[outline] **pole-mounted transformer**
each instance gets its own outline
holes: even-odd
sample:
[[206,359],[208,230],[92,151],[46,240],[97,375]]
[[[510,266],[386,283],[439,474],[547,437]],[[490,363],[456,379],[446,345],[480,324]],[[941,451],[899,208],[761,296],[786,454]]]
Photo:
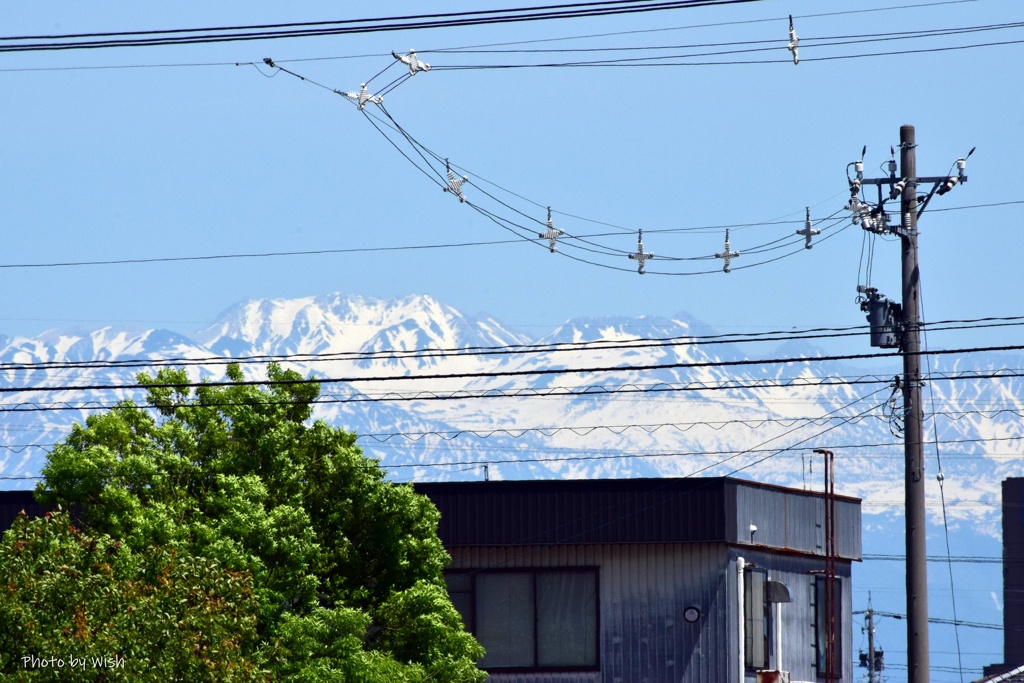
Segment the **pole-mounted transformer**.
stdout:
[[868,286],[858,286],[857,291],[861,294],[860,301],[860,309],[866,313],[870,331],[870,343],[871,347],[888,348],[901,348],[903,335],[902,312],[902,306],[898,303],[889,299],[880,293],[876,288]]
[[[888,165],[889,177],[863,178],[864,147],[860,159],[847,165],[847,177],[851,195],[847,207],[853,214],[853,222],[873,234],[892,234],[899,237],[901,253],[902,296],[900,305],[889,300],[868,285],[858,287],[858,302],[868,318],[872,347],[900,348],[903,362],[903,378],[899,388],[903,393],[904,476],[905,510],[907,627],[907,683],[929,683],[930,673],[926,531],[923,403],[921,399],[920,334],[921,330],[917,222],[934,195],[941,195],[966,182],[966,162],[974,150],[956,160],[945,176],[918,176],[916,166],[916,135],[914,125],[900,127],[900,158],[898,175],[894,148]],[[890,227],[885,219],[884,202],[900,200],[900,222]],[[876,186],[879,201],[872,207],[862,195],[863,187]],[[933,185],[927,194],[918,194],[926,185]],[[850,177],[851,166],[856,171],[855,177]],[[888,199],[882,191],[889,188]]]

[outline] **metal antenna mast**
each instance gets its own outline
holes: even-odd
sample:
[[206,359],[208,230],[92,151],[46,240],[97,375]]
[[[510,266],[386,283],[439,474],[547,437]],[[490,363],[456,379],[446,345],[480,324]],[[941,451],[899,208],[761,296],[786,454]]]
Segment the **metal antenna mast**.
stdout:
[[[907,635],[908,641],[908,683],[926,683],[930,680],[927,589],[925,492],[923,441],[923,404],[921,398],[920,346],[920,276],[918,260],[917,227],[918,217],[935,194],[943,195],[957,184],[966,182],[965,162],[975,149],[956,161],[957,176],[917,177],[916,172],[916,146],[915,129],[911,124],[900,128],[900,178],[895,177],[895,161],[890,162],[888,178],[863,178],[863,159],[853,163],[857,176],[850,180],[851,198],[849,208],[865,230],[880,234],[895,234],[900,237],[902,256],[902,308],[870,287],[857,287],[862,295],[861,308],[868,313],[872,346],[901,349],[903,360],[903,375],[905,478]],[[900,199],[900,225],[895,227],[889,226],[882,193],[883,185],[889,188],[889,200]],[[878,203],[874,208],[859,199],[861,186],[878,186]],[[918,186],[934,184],[918,208]]]

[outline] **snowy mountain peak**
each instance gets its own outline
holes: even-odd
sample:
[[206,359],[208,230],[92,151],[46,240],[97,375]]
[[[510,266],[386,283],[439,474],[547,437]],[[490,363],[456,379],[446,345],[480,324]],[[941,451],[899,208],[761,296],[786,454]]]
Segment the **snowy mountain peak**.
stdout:
[[506,330],[494,320],[474,321],[428,295],[414,295],[389,300],[333,293],[324,296],[293,299],[256,299],[243,302],[225,311],[218,321],[198,334],[199,342],[216,353],[233,356],[251,353],[272,355],[353,352],[365,347],[369,350],[408,350],[418,348],[456,348],[480,344],[499,345],[518,342],[520,336]]
[[[843,491],[868,498],[874,512],[893,508],[889,482],[900,480],[899,407],[887,383],[898,368],[876,367],[881,379],[854,384],[817,380],[865,375],[828,360],[804,338],[770,350],[762,344],[732,342],[683,314],[671,317],[599,317],[570,320],[536,341],[510,331],[492,318],[467,316],[425,294],[384,300],[336,293],[316,297],[247,300],[232,307],[193,341],[166,330],[132,332],[109,326],[89,332],[52,331],[35,338],[6,339],[0,349],[0,386],[8,388],[9,432],[0,433],[0,448],[21,448],[27,433],[43,433],[52,444],[69,425],[97,407],[122,397],[143,398],[140,392],[64,391],[46,395],[30,387],[68,385],[69,371],[38,366],[50,362],[186,357],[283,355],[300,374],[351,381],[329,383],[330,400],[319,407],[317,415],[369,436],[359,442],[386,464],[414,465],[448,459],[443,468],[422,468],[415,476],[445,478],[473,470],[457,463],[494,460],[493,477],[721,475],[734,472],[788,486],[802,482],[802,458],[813,447],[843,447]],[[994,379],[986,368],[1020,367],[1020,358],[936,357],[936,371],[981,369],[982,377],[954,383],[934,382],[938,435],[949,442],[946,481],[953,483],[960,463],[973,484],[957,494],[978,506],[961,508],[991,524],[999,480],[1022,471],[1020,419],[1024,412],[1024,387],[1017,376]],[[140,366],[75,368],[74,384],[129,384]],[[15,476],[39,469],[44,453],[34,448],[0,463],[0,473]],[[221,378],[222,365],[189,365],[190,377]],[[724,362],[751,359],[815,359],[761,364]],[[245,369],[253,378],[263,377],[263,366],[254,363]],[[399,435],[375,443],[372,434],[393,432]],[[514,348],[531,342],[542,348]]]

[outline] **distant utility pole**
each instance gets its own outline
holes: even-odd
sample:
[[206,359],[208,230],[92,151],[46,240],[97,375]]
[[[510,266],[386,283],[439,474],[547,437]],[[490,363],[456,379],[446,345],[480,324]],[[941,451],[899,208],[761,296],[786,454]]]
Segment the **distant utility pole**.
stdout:
[[880,649],[876,649],[874,640],[875,630],[874,620],[875,612],[872,607],[870,591],[868,597],[868,609],[862,612],[857,611],[853,614],[865,614],[865,626],[863,630],[867,631],[868,643],[868,652],[860,651],[860,666],[868,669],[867,683],[881,683],[881,671],[884,667],[884,652]]
[[[957,176],[921,177],[916,176],[915,129],[910,124],[900,127],[900,178],[895,175],[895,158],[889,161],[889,178],[863,178],[863,159],[855,163],[856,177],[850,180],[851,198],[849,208],[854,214],[854,221],[871,233],[899,235],[902,247],[902,307],[887,299],[871,286],[857,287],[863,298],[861,308],[867,312],[873,346],[901,349],[903,360],[902,388],[904,405],[906,560],[908,683],[929,683],[929,667],[925,494],[920,359],[920,280],[917,240],[919,185],[934,184],[919,209],[922,213],[935,194],[943,195],[957,184],[968,181],[964,173],[966,160],[974,150],[956,161]],[[900,222],[898,226],[888,226],[888,216],[884,210],[883,187],[889,188],[889,200],[900,199]],[[878,187],[878,203],[874,206],[860,200],[861,187],[869,185]]]
[[869,594],[869,605],[866,616],[866,620],[868,633],[868,683],[879,683],[876,677],[874,636],[875,631],[874,622],[874,612],[871,606],[870,593]]

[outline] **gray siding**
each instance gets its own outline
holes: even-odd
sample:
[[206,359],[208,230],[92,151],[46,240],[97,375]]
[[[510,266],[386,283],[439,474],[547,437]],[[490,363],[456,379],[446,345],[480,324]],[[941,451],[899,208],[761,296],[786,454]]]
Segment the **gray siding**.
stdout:
[[[490,683],[729,683],[736,681],[737,625],[735,560],[738,556],[768,570],[768,578],[787,584],[794,601],[783,606],[783,668],[792,672],[792,680],[817,681],[815,674],[813,573],[824,568],[820,559],[710,543],[704,544],[626,544],[451,548],[452,569],[499,569],[580,566],[598,567],[600,672],[558,673],[492,673]],[[853,683],[850,563],[840,562],[836,572],[843,580],[842,606],[844,680]],[[698,607],[703,615],[695,625],[685,622],[681,615],[688,606]]]
[[[815,578],[824,569],[823,560],[794,555],[786,556],[750,548],[731,548],[730,553],[730,564],[734,567],[736,557],[743,557],[745,561],[767,569],[768,579],[784,583],[789,590],[793,601],[782,606],[783,636],[783,653],[782,670],[789,671],[791,681],[816,681],[815,618],[814,590]],[[836,575],[841,581],[842,586],[840,623],[841,627],[843,673],[841,681],[853,683],[853,647],[851,563],[837,562]],[[777,666],[772,652],[772,666]],[[749,675],[748,680],[753,681],[755,676]]]
[[[820,555],[824,554],[824,499],[820,493],[745,485],[735,485],[735,527],[731,530],[738,543]],[[859,500],[837,496],[836,507],[836,548],[839,558],[861,560],[861,514]],[[751,539],[750,524],[756,525],[758,529]]]
[[[442,514],[439,532],[445,547],[504,545],[632,543],[697,543],[720,542],[771,547],[821,556],[824,542],[821,530],[824,510],[822,494],[726,478],[503,481],[416,484],[416,490],[430,497]],[[837,498],[837,532],[839,557],[860,559],[860,512],[857,498]],[[759,529],[752,540],[748,528],[753,521]]]

